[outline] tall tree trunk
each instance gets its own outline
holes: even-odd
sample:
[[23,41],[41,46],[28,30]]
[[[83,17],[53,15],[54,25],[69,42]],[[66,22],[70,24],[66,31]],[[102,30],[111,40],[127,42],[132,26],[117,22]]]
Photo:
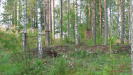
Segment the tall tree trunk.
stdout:
[[99,23],[100,27],[100,33],[102,36],[102,27],[103,29],[102,22],[102,2],[103,1],[99,0],[99,14],[100,20],[99,18],[100,25]]
[[78,27],[78,5],[77,0],[76,0],[75,9],[75,28],[74,26],[75,34],[75,44],[78,45],[79,44],[79,40]]
[[111,28],[112,30],[111,21],[111,1],[108,1],[108,5],[107,12],[108,20],[107,18],[108,22],[108,36],[111,36],[111,31],[112,33]]
[[26,31],[27,27],[26,28],[27,24],[27,16],[26,11],[27,13],[26,6],[26,0],[21,0],[22,10],[21,24],[23,25],[23,29],[22,38],[22,42],[23,50],[26,50],[27,40],[27,29]]
[[[131,10],[132,12],[131,6],[132,8],[131,4],[132,0],[129,0],[129,7],[128,12],[129,10],[128,17],[128,21],[130,22],[128,22],[129,34],[128,32],[129,36],[128,40],[131,40],[131,35],[130,37],[131,33],[131,21],[132,23],[131,18],[131,12],[132,14]],[[130,43],[130,42],[129,41],[129,43]]]
[[53,37],[55,40],[55,0],[53,0]]
[[91,8],[92,7],[88,6],[88,21],[87,19],[88,23],[88,30],[90,28],[91,24],[91,17],[90,19],[91,15]]
[[94,45],[96,45],[96,0],[93,0],[92,3],[92,25],[93,37]]
[[78,9],[79,15],[79,24],[81,24],[82,18],[82,9],[83,1],[81,0],[78,1],[79,3],[78,7],[79,5],[79,11]]
[[[131,43],[131,62],[132,66],[131,67],[132,75],[133,75],[133,9],[131,9],[131,14],[130,21],[131,27],[130,25],[131,29],[130,27],[131,31],[130,29],[131,33],[130,35],[131,37],[131,41],[130,39]],[[131,0],[130,5],[131,8],[133,8],[133,3],[132,5],[133,1],[133,0]]]
[[112,32],[113,28],[112,23],[112,1],[109,1],[109,2],[108,15],[109,19],[108,17],[108,22],[109,28],[108,26],[109,30],[109,37],[112,36]]
[[67,10],[68,15],[68,19],[67,32],[67,38],[71,37],[70,36],[70,0],[68,0],[67,5],[68,10],[67,8],[68,12]]
[[125,0],[120,0],[120,35],[121,43],[124,44],[125,32]]
[[13,12],[13,18],[12,16],[13,22],[13,26],[15,27],[17,23],[16,24],[17,17],[16,12],[17,14],[17,7],[16,9],[17,3],[17,1],[14,1]]
[[108,1],[104,0],[104,44],[107,45],[108,43],[108,24],[107,11],[107,2]]
[[[130,16],[132,17],[129,18],[130,22],[129,21],[130,27],[130,33],[129,37],[132,37],[130,38],[131,44],[131,75],[133,75],[133,9],[130,9]],[[133,0],[128,1],[130,2],[130,8],[133,8]]]
[[61,4],[60,13],[60,18],[61,30],[61,39],[63,39],[63,0],[60,0],[60,6]]
[[53,10],[52,4],[52,0],[50,0],[49,3],[49,8],[50,6],[49,11],[49,15],[50,21],[49,19],[50,29],[51,34],[50,32],[51,39],[50,43],[52,43],[52,39],[53,29],[53,23],[52,22],[53,18],[52,20],[53,16],[52,18],[53,13],[52,8]]
[[19,14],[20,8],[20,1],[18,0],[17,3],[17,27],[19,24],[20,15],[19,17],[20,12]]
[[37,2],[37,17],[38,31],[38,57],[41,58],[42,58],[42,52],[43,54],[42,49],[42,31],[41,18],[41,1],[39,0]]
[[49,4],[50,3],[49,0],[44,0],[44,4],[45,10],[44,8],[45,16],[45,40],[46,38],[45,42],[46,46],[49,46],[50,44],[50,29],[49,26],[50,28],[49,24],[49,19],[50,21],[49,16],[50,12],[49,14],[49,7],[50,9]]

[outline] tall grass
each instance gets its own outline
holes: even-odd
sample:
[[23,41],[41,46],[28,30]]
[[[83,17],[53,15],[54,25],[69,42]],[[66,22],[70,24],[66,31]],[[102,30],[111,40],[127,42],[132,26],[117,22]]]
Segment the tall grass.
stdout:
[[[66,53],[66,57],[65,57],[61,55],[55,58],[48,57],[41,59],[36,58],[28,59],[24,59],[23,54],[23,52],[21,48],[21,36],[15,37],[15,35],[6,33],[0,32],[0,75],[131,75],[130,68],[131,68],[130,65],[131,60],[130,59],[130,55],[128,54],[111,54],[111,56],[108,54],[99,53],[93,54],[88,53],[86,50],[81,50],[79,49],[75,51],[71,51],[71,53]],[[33,41],[32,43],[34,43]]]

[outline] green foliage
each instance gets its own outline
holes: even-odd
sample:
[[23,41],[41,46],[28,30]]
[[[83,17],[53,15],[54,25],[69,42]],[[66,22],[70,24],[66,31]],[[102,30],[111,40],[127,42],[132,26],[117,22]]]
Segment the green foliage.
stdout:
[[79,24],[79,29],[78,27],[80,38],[83,38],[80,40],[84,40],[87,39],[85,35],[86,35],[86,33],[87,25],[85,24]]
[[76,51],[70,55],[72,57],[83,58],[90,55],[89,53],[83,50],[80,50]]
[[110,66],[106,65],[104,65],[103,71],[103,75],[107,75],[111,73],[108,72],[113,69],[110,69]]
[[67,62],[66,59],[62,58],[56,58],[58,59],[54,60],[54,64],[50,70],[50,73],[47,75],[67,75],[67,70],[68,70],[67,66]]
[[115,42],[117,39],[118,38],[113,36],[108,39],[110,45],[116,44],[115,43]]
[[19,44],[21,44],[20,39],[17,38],[16,35],[12,34],[4,33],[5,32],[0,32],[1,39],[0,40],[0,45],[2,45],[1,49],[7,48],[6,49],[6,50],[10,50],[11,52],[11,50],[16,51],[20,49],[21,45]]

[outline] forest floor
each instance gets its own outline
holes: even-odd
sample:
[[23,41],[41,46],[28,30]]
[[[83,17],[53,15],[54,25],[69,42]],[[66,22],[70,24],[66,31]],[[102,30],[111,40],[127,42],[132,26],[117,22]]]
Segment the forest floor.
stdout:
[[126,45],[114,45],[110,47],[110,46],[99,45],[93,46],[81,45],[77,46],[71,45],[63,45],[53,46],[45,48],[43,48],[44,52],[43,51],[44,55],[42,59],[38,59],[37,56],[37,51],[38,50],[34,49],[24,52],[22,51],[21,46],[21,42],[20,37],[15,37],[15,35],[3,33],[0,32],[0,75],[131,75],[131,69],[130,46]]

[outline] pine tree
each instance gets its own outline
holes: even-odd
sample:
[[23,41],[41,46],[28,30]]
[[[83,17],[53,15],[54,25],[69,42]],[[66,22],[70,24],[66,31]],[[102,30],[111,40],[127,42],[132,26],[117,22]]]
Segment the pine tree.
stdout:
[[92,7],[91,5],[92,9],[92,27],[93,37],[94,45],[96,45],[96,0],[93,0],[92,3]]
[[45,21],[45,39],[46,37],[45,42],[46,46],[49,46],[50,44],[50,15],[49,17],[50,13],[50,4],[49,0],[44,0],[44,4],[45,10],[44,8],[45,15],[44,13],[45,17],[44,15]]
[[102,0],[99,0],[99,15],[100,19],[99,20],[100,24],[99,22],[100,28],[100,33],[102,36],[102,27],[103,29],[102,23],[103,25],[102,20]]

